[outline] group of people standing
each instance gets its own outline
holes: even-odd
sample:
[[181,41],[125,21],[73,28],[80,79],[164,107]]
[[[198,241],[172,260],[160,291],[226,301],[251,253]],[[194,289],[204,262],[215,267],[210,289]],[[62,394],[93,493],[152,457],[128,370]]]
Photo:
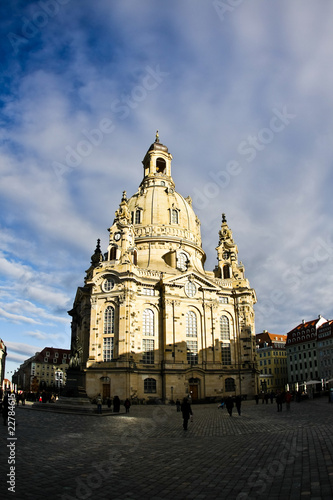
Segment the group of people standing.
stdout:
[[[112,399],[109,397],[106,402],[108,408],[110,411],[113,403],[113,412],[115,413],[119,413],[121,404],[120,398],[117,395]],[[102,412],[102,408],[103,400],[101,394],[99,394],[96,399],[97,409],[97,413],[101,414]],[[131,404],[130,400],[127,397],[125,401],[124,400],[124,405],[126,413],[129,413],[129,411]]]
[[[269,400],[270,400],[273,405],[274,397],[277,405],[277,410],[278,412],[282,411],[282,407],[283,403],[286,403],[286,410],[289,411],[290,409],[290,404],[293,398],[293,397],[290,391],[283,392],[279,391],[277,391],[277,393],[272,392],[268,393],[262,393],[261,397],[263,405],[266,402],[267,405]],[[259,395],[255,395],[256,404],[260,403],[259,402]]]
[[225,406],[230,417],[232,417],[232,413],[234,406],[234,402],[239,416],[241,416],[241,405],[242,399],[240,395],[239,395],[234,398],[230,396],[226,398],[226,399],[222,401],[218,408],[222,408]]

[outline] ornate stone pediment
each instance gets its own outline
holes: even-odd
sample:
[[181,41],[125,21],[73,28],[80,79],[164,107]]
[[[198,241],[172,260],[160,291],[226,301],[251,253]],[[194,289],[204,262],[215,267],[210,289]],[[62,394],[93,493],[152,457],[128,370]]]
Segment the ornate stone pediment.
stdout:
[[182,287],[189,281],[191,281],[196,284],[197,287],[201,287],[210,289],[211,291],[215,290],[220,292],[220,288],[214,282],[214,281],[207,278],[203,276],[198,273],[191,271],[187,272],[189,273],[184,273],[180,276],[163,279],[163,283],[166,285],[176,285]]

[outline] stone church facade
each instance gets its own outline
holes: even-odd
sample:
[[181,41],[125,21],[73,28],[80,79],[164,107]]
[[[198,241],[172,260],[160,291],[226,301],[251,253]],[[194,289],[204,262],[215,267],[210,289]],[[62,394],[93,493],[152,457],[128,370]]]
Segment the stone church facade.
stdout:
[[200,222],[193,209],[190,197],[185,198],[176,192],[171,173],[172,157],[167,147],[160,143],[157,133],[155,142],[150,146],[143,160],[143,179],[137,192],[129,199],[124,191],[112,225],[109,229],[109,243],[106,253],[101,251],[99,239],[86,274],[84,286],[78,288],[73,308],[69,313],[72,317],[72,348],[79,354],[80,366],[85,375],[85,386],[88,396],[93,397],[100,393],[105,397],[117,395],[122,399],[128,397],[142,399],[157,398],[167,401],[190,395],[193,400],[241,394],[253,397],[258,388],[258,372],[256,366],[254,314],[255,293],[244,276],[244,267],[238,260],[238,250],[224,215],[218,237],[217,255],[218,264],[213,272],[204,271],[205,253],[201,244]]

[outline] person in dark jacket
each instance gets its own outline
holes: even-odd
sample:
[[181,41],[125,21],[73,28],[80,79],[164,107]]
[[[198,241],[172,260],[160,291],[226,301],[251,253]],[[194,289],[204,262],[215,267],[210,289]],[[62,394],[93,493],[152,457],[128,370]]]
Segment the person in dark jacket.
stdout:
[[9,402],[8,393],[6,393],[2,402],[2,411],[3,423],[5,426],[7,425],[8,417]]
[[236,404],[237,411],[239,416],[241,416],[241,403],[242,399],[240,395],[236,396],[235,404]]
[[186,430],[187,430],[188,425],[188,421],[193,414],[192,411],[191,406],[188,400],[185,396],[181,405],[181,409],[183,420],[183,429]]
[[124,403],[125,409],[127,414],[128,412],[129,414],[129,411],[131,404],[128,398],[127,398]]
[[234,406],[233,401],[231,396],[229,396],[226,401],[226,407],[230,417],[232,417],[232,410]]
[[282,411],[282,407],[283,397],[280,391],[278,391],[278,394],[277,392],[276,396],[277,410],[278,412]]
[[120,407],[120,400],[118,396],[114,396],[113,403],[113,410],[115,413],[119,413]]

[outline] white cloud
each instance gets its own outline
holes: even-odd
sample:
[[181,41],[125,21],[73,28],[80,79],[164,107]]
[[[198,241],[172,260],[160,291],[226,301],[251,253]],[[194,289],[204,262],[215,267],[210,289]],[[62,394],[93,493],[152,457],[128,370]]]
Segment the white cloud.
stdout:
[[12,313],[10,313],[0,307],[0,317],[6,319],[15,323],[20,323],[37,324],[41,324],[41,322],[29,317],[18,314]]

